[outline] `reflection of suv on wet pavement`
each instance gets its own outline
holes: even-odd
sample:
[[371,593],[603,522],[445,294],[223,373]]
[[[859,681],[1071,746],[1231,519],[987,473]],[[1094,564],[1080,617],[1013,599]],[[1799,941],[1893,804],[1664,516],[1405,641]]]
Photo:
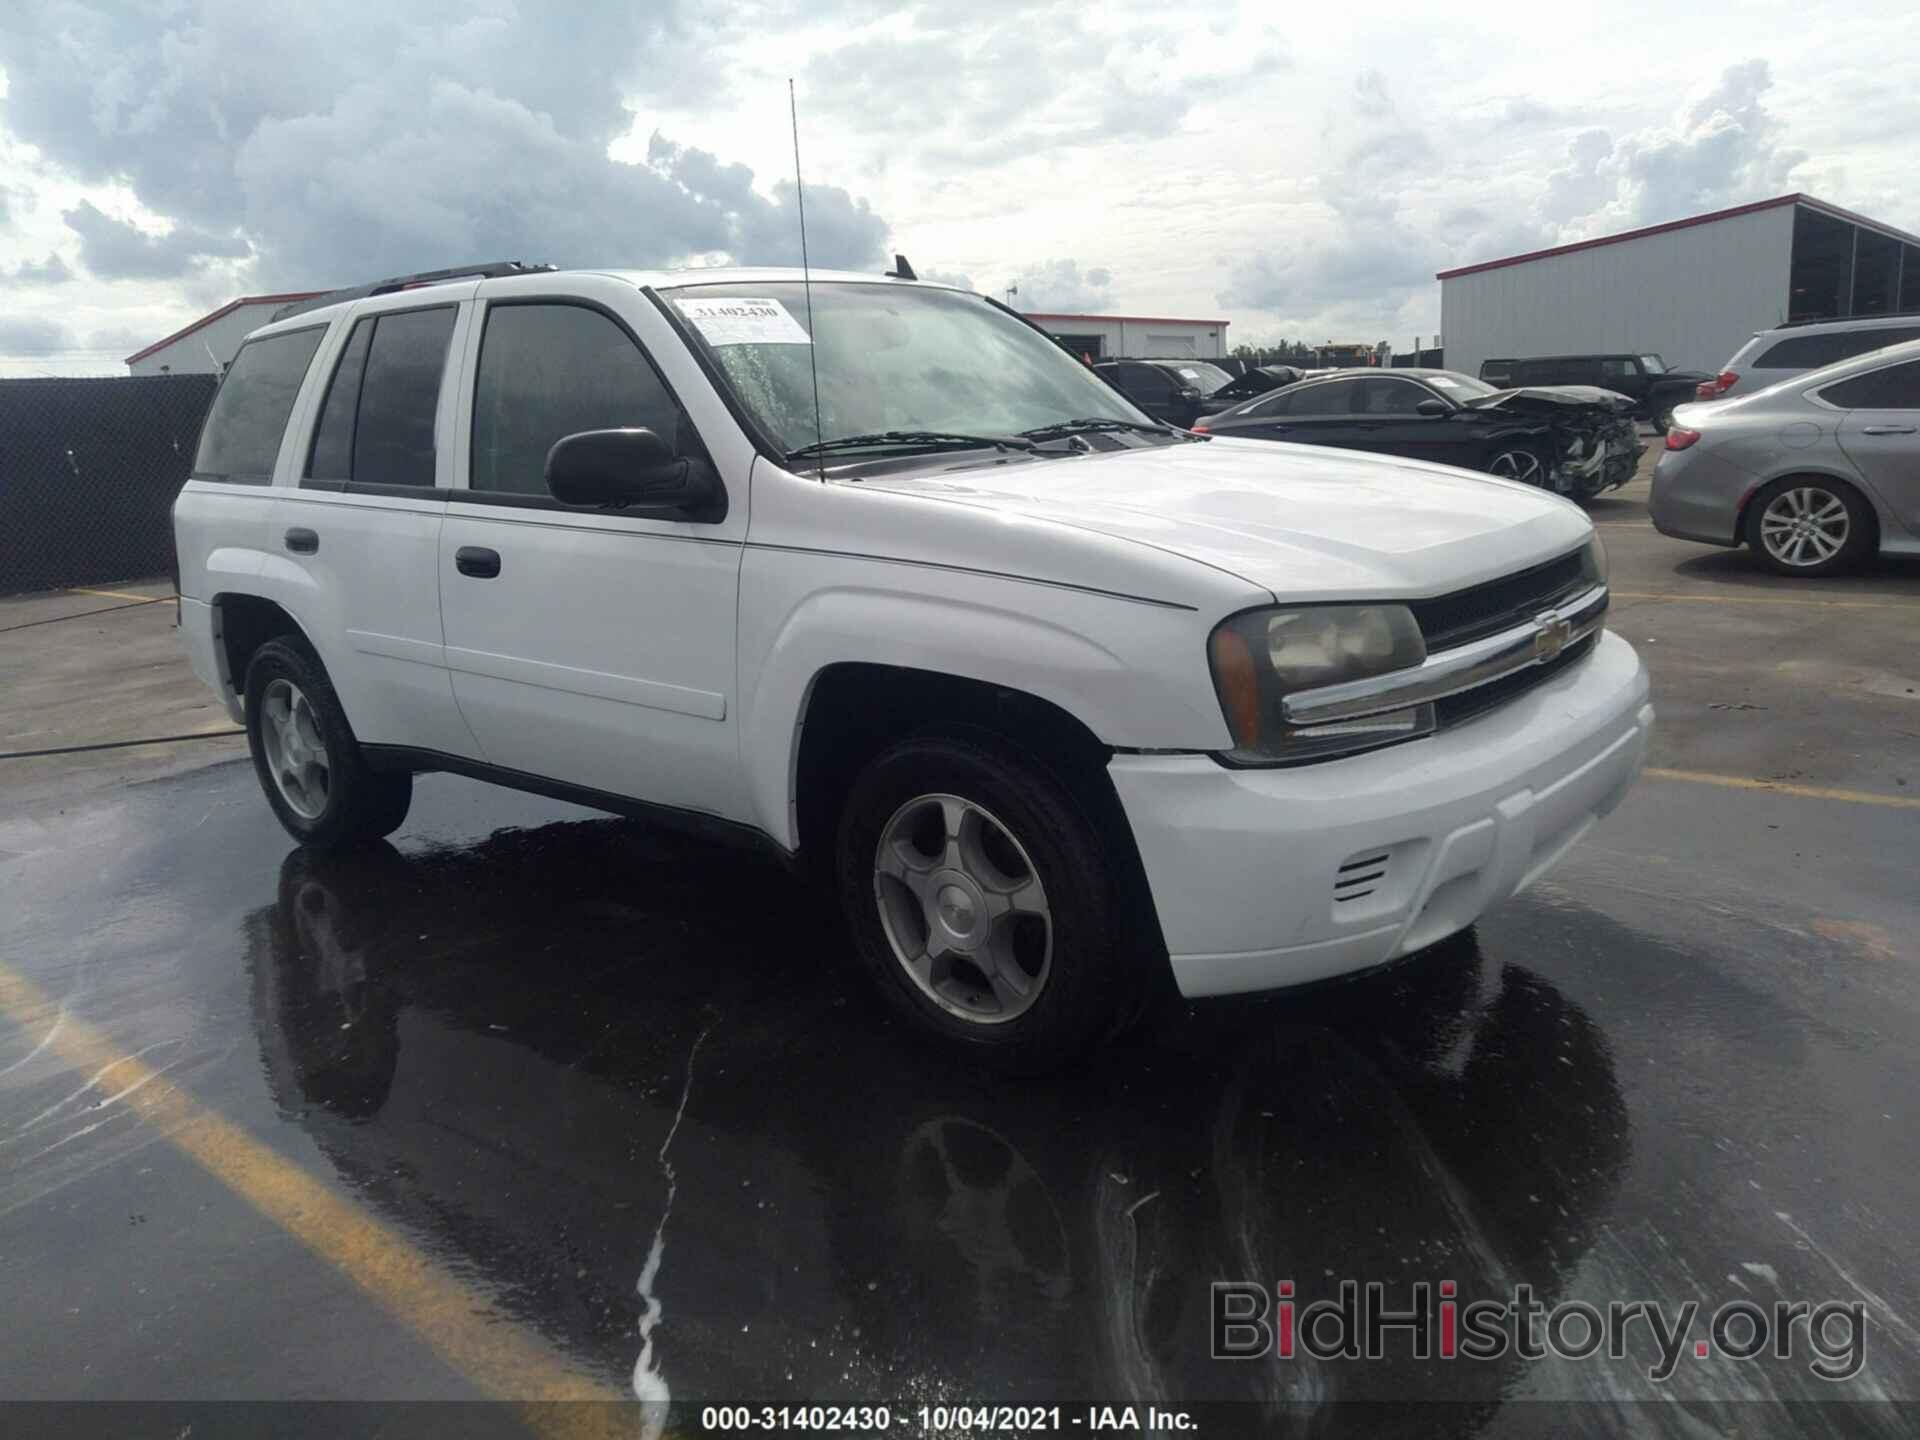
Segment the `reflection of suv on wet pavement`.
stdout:
[[1149,420],[1030,325],[982,296],[887,277],[772,271],[506,274],[374,287],[255,331],[229,368],[175,512],[185,637],[195,668],[244,724],[268,801],[296,839],[326,848],[390,832],[405,819],[415,772],[444,770],[741,838],[803,863],[836,889],[857,951],[893,1002],[934,1030],[1019,1066],[1051,1064],[1118,1028],[1166,971],[1189,996],[1269,989],[1371,966],[1450,935],[1539,874],[1622,796],[1641,763],[1651,720],[1645,672],[1628,644],[1604,632],[1605,559],[1581,511],[1540,491],[1418,462],[1186,436]]

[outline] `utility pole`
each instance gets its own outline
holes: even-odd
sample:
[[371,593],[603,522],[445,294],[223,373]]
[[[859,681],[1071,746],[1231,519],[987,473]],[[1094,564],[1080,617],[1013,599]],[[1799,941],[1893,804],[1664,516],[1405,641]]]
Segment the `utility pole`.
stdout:
[[1017,283],[1009,283],[1005,288],[1004,294],[1009,308],[1013,308],[1014,297],[1018,294],[1018,288]]

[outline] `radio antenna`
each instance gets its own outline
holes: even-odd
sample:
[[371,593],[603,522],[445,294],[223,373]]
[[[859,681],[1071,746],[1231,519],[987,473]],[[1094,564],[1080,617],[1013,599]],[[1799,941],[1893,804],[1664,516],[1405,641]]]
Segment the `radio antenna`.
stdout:
[[[817,359],[818,343],[814,325],[804,207],[804,198],[793,78],[789,77],[790,118],[794,150],[796,193],[802,254],[803,281],[809,338],[808,348],[816,425],[816,442],[825,442],[821,412]],[[816,448],[817,477],[824,483],[824,452]]]

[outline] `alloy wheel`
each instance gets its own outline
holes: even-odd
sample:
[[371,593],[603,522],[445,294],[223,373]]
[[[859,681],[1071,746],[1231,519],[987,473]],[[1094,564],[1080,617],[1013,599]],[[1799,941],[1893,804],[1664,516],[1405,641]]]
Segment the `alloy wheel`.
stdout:
[[980,1025],[1003,1024],[1025,1013],[1040,997],[1052,972],[1052,917],[1043,885],[1025,848],[1002,821],[977,803],[949,794],[924,794],[901,804],[881,831],[874,858],[874,891],[884,932],[897,962],[920,991],[955,1018]]
[[1543,477],[1543,467],[1538,456],[1529,451],[1521,450],[1509,450],[1500,453],[1494,457],[1488,468],[1490,474],[1538,487]]
[[296,814],[308,821],[317,820],[326,810],[331,778],[330,757],[313,706],[298,686],[286,678],[275,678],[263,690],[260,735],[269,770],[283,799]]
[[1850,517],[1845,503],[1831,492],[1810,485],[1784,490],[1770,501],[1761,517],[1761,540],[1769,554],[1783,565],[1798,567],[1813,566],[1830,560],[1845,547],[1850,531]]

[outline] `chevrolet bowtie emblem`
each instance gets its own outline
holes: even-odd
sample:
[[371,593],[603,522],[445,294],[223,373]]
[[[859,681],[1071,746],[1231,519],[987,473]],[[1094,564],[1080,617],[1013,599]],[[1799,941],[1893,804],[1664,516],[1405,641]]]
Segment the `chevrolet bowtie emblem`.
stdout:
[[1559,655],[1571,638],[1573,628],[1570,621],[1547,612],[1537,616],[1535,622],[1537,627],[1534,639],[1534,655],[1537,662],[1550,661]]

